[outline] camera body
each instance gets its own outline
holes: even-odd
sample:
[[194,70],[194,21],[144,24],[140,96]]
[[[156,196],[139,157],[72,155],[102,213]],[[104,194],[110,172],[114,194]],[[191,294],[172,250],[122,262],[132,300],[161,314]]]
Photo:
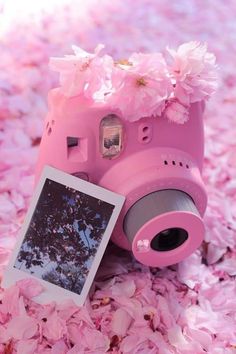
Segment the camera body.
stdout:
[[202,220],[207,204],[207,196],[201,175],[203,162],[204,142],[203,120],[204,102],[198,102],[191,104],[189,112],[190,119],[183,125],[178,125],[167,120],[164,116],[158,117],[146,117],[134,122],[127,121],[119,112],[104,104],[94,103],[83,97],[65,97],[58,88],[49,91],[49,110],[45,124],[36,171],[37,180],[44,165],[49,165],[125,196],[126,200],[112,235],[112,241],[121,247],[132,251],[134,255],[141,263],[151,266],[159,267],[177,263],[192,253],[202,242],[204,235],[204,225]]

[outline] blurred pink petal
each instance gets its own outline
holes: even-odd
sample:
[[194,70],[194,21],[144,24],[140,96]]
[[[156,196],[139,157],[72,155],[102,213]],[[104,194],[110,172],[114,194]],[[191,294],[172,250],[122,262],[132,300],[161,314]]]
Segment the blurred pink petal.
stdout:
[[38,341],[34,339],[30,339],[26,340],[20,340],[17,344],[17,354],[35,354],[36,352]]
[[183,124],[189,119],[189,115],[188,108],[187,108],[179,102],[177,101],[170,101],[165,111],[165,114],[167,118],[171,121],[179,124]]
[[27,298],[31,298],[36,296],[40,294],[43,290],[43,287],[40,282],[34,279],[24,279],[16,282],[16,283],[20,290],[20,294]]
[[189,327],[185,329],[186,338],[188,336],[191,341],[192,342],[196,342],[200,344],[205,351],[208,351],[210,346],[212,343],[212,336],[207,332],[203,330],[195,329]]
[[194,286],[201,284],[202,288],[207,288],[211,286],[217,282],[218,281],[217,277],[213,275],[209,269],[201,262],[201,257],[199,251],[197,251],[185,260],[179,263],[178,268],[178,279],[182,282],[189,286],[190,288],[194,288]]
[[83,334],[85,342],[90,349],[98,352],[100,351],[105,353],[109,348],[110,341],[108,337],[104,335],[99,331],[85,327],[83,331]]
[[73,348],[67,351],[67,354],[76,354],[81,353],[79,354],[83,354],[86,352],[80,347],[82,346],[76,345],[74,346],[73,347]]
[[121,336],[125,336],[130,325],[132,321],[132,318],[124,309],[120,308],[121,309],[117,309],[113,315],[113,318],[111,324],[111,328],[114,333]]
[[1,325],[0,330],[0,342],[1,344],[4,343],[8,342],[9,338],[9,336],[7,330],[4,326]]
[[51,353],[52,354],[67,354],[68,352],[68,348],[64,342],[64,340],[61,340],[57,342],[52,346]]
[[38,330],[38,324],[37,320],[28,316],[24,315],[20,316],[16,316],[10,320],[7,327],[7,331],[9,338],[22,339],[29,339],[33,337],[34,337]]
[[116,283],[112,288],[112,295],[115,296],[120,297],[118,296],[131,297],[134,295],[136,288],[135,284],[133,280],[130,281],[128,280],[125,281],[120,283]]
[[12,315],[13,316],[17,316],[19,313],[19,289],[17,286],[13,286],[7,289],[6,289],[2,299],[2,304],[0,304],[0,308],[1,312],[6,314],[8,313]]
[[208,264],[214,264],[216,262],[226,253],[227,249],[224,247],[218,247],[220,246],[213,244],[215,243],[210,243],[208,244],[207,255],[207,260]]
[[0,247],[0,264],[2,265],[6,265],[8,263],[9,259],[9,258],[11,254],[10,250],[6,250],[5,248]]
[[60,339],[67,331],[65,322],[60,318],[56,312],[53,312],[47,319],[46,317],[46,322],[44,322],[43,329],[43,335],[49,340],[56,341]]
[[139,344],[143,342],[143,339],[140,339],[137,333],[132,335],[126,336],[122,342],[120,347],[123,353],[134,353],[136,348],[140,345]]
[[207,51],[207,45],[192,41],[192,42],[185,43],[179,46],[177,50],[169,49],[169,52],[174,60],[172,67],[172,74],[176,81],[175,96],[181,102],[184,104],[192,103],[210,97],[211,94],[216,91],[217,85],[217,73],[215,61],[216,61],[215,56]]
[[228,258],[223,260],[223,261],[216,265],[216,269],[219,270],[223,271],[227,273],[231,276],[235,276],[236,274],[236,259],[234,255],[234,258]]
[[176,348],[180,349],[182,351],[186,350],[184,349],[189,349],[189,343],[184,336],[181,330],[180,326],[175,325],[168,330],[168,339],[171,345],[172,345]]
[[66,321],[77,312],[80,310],[78,308],[72,300],[68,300],[58,305],[57,309],[58,311],[58,315],[62,320]]

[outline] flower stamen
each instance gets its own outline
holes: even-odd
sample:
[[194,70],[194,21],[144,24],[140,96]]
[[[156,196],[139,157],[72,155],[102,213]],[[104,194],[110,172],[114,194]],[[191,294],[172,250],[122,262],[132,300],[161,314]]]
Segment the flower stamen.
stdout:
[[88,61],[82,64],[80,70],[80,71],[84,71],[89,67],[90,63],[89,59]]
[[133,66],[133,63],[131,62],[127,59],[120,59],[120,60],[115,62],[116,65],[122,65],[129,66]]
[[147,84],[147,79],[146,81],[144,77],[141,77],[137,79],[136,82],[137,86],[146,86]]

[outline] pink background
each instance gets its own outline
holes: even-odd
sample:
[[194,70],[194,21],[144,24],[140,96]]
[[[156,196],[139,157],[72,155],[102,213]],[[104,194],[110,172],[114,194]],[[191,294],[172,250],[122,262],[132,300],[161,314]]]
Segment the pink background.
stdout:
[[90,298],[81,310],[71,303],[43,306],[36,305],[30,298],[41,290],[35,283],[20,283],[14,287],[0,293],[0,353],[17,353],[22,354],[39,353],[68,354],[81,353],[125,353],[160,354],[179,353],[184,354],[201,353],[222,354],[235,353],[236,343],[236,304],[235,300],[236,290],[236,202],[236,71],[235,67],[236,49],[236,4],[234,0],[222,1],[185,0],[168,2],[164,0],[71,1],[41,2],[34,7],[30,1],[0,1],[0,214],[0,263],[2,272],[14,245],[33,191],[34,170],[44,118],[47,110],[46,101],[47,91],[58,84],[58,76],[47,69],[49,56],[60,56],[70,52],[71,43],[92,52],[97,43],[105,43],[108,52],[117,58],[125,58],[134,51],[164,51],[166,45],[174,47],[185,41],[194,40],[208,41],[209,49],[216,54],[220,70],[220,88],[207,105],[205,116],[206,147],[203,173],[209,199],[207,211],[204,219],[207,231],[205,241],[200,249],[187,259],[177,265],[161,269],[150,269],[133,260],[130,253],[111,246],[104,258],[91,291]]

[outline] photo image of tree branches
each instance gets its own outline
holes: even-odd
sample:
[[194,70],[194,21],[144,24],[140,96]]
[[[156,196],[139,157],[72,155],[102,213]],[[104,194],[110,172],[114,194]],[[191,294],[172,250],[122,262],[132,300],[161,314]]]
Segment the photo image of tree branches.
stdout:
[[45,183],[39,198],[28,228],[16,260],[14,267],[75,293],[80,294],[84,285],[85,281],[113,211],[114,205],[49,179],[46,179]]

